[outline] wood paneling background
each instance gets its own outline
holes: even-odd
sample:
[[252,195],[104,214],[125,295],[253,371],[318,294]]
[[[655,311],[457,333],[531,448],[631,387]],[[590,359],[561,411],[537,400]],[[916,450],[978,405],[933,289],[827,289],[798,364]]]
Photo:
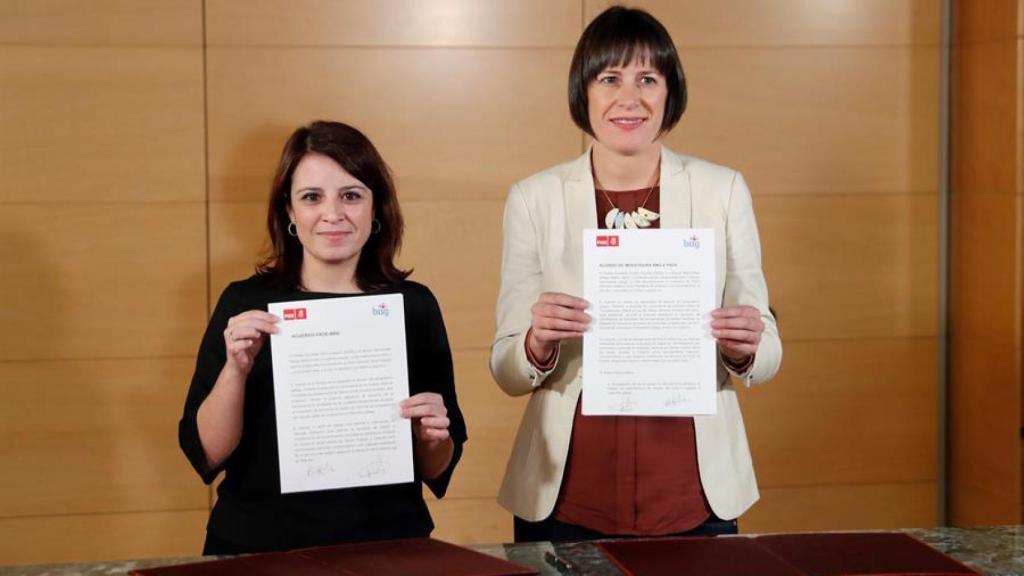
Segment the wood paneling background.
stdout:
[[1018,524],[1024,521],[1024,395],[1022,391],[1022,342],[1024,283],[1024,160],[1024,3],[1020,0],[996,0],[984,3],[955,1],[952,56],[951,213],[950,288],[949,505],[950,521],[958,525]]
[[210,496],[178,453],[175,428],[207,310],[206,210],[202,6],[200,1],[160,0],[144,3],[122,0],[30,2],[4,1],[0,5],[0,259],[3,263],[0,320],[7,328],[0,337],[0,455],[4,464],[0,488],[0,564],[172,554],[199,550]]
[[[502,201],[511,182],[580,154],[587,144],[568,117],[564,88],[573,47],[584,24],[609,3],[590,0],[388,0],[381,2],[310,0],[161,0],[142,4],[128,0],[0,0],[0,230],[5,276],[0,378],[8,400],[0,405],[0,453],[9,464],[0,484],[0,564],[194,553],[200,549],[209,494],[177,450],[175,426],[207,312],[227,282],[251,274],[263,243],[263,211],[270,177],[285,138],[297,126],[322,117],[350,122],[368,133],[396,173],[408,230],[401,263],[437,293],[451,334],[460,396],[472,437],[447,498],[431,503],[439,537],[466,543],[511,540],[511,519],[494,500],[524,401],[505,397],[491,381],[487,361],[497,289]],[[940,5],[937,0],[730,0],[718,2],[657,0],[639,3],[664,21],[678,43],[690,82],[690,109],[666,142],[676,149],[743,170],[754,193],[769,284],[786,350],[783,370],[774,383],[742,394],[763,499],[741,522],[742,531],[928,526],[938,519],[937,364]],[[55,537],[39,542],[25,535],[43,531]]]

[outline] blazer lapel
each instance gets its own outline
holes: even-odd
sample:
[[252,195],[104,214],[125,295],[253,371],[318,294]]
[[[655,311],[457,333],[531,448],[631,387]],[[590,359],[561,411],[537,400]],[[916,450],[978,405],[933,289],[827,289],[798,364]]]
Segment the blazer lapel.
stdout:
[[690,228],[694,226],[692,218],[692,195],[689,174],[686,170],[681,158],[663,146],[661,157],[660,180],[660,200],[661,228]]
[[565,243],[566,251],[564,255],[568,269],[574,271],[573,283],[577,286],[577,293],[582,297],[582,277],[580,272],[582,268],[582,230],[597,228],[596,204],[593,179],[590,164],[590,148],[575,162],[565,182],[564,191],[564,205],[567,225]]

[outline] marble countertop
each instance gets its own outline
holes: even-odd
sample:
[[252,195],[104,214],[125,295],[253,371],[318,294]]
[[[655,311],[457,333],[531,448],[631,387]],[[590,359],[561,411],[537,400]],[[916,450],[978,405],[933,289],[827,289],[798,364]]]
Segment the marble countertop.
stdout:
[[[908,529],[903,531],[923,541],[988,576],[1024,576],[1024,526],[1001,526],[982,528],[954,528]],[[597,576],[621,576],[621,572],[609,563],[600,550],[589,543],[556,544],[546,543],[508,544],[470,546],[475,550],[539,569],[543,576],[562,576],[545,558],[545,553],[550,553],[571,563],[576,573]],[[0,566],[0,576],[123,576],[133,569],[201,561],[201,557],[77,563],[54,565]]]

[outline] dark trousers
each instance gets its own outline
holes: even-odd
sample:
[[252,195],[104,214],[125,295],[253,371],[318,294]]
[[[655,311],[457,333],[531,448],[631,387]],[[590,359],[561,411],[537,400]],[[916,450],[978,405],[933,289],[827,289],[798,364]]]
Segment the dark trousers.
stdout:
[[252,547],[228,541],[207,532],[203,550],[203,555],[231,555],[267,552],[267,550],[256,549]]
[[[610,538],[633,538],[637,536],[626,536],[600,533],[581,526],[557,521],[553,515],[541,522],[530,522],[514,516],[514,539],[516,543],[541,541],[562,542],[595,540]],[[722,520],[712,514],[704,523],[689,531],[663,535],[667,536],[712,536],[738,534],[737,520]]]

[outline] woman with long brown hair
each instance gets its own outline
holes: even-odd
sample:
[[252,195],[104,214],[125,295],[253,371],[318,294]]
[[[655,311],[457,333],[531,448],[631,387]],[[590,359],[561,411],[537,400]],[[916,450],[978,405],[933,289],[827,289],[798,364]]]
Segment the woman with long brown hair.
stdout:
[[[356,129],[338,122],[315,122],[294,132],[285,145],[272,185],[267,214],[270,254],[251,278],[230,284],[221,295],[202,341],[179,429],[179,442],[188,459],[206,483],[211,483],[221,471],[225,472],[207,528],[205,555],[282,550],[351,541],[427,536],[434,526],[422,496],[421,482],[442,498],[467,436],[455,392],[451,355],[440,307],[428,288],[412,281],[393,263],[402,240],[403,222],[389,169],[370,141]],[[415,480],[405,484],[281,494],[272,371],[267,340],[279,319],[267,311],[267,303],[358,295],[395,293],[403,295],[410,397],[400,402],[401,417],[412,419]]]

